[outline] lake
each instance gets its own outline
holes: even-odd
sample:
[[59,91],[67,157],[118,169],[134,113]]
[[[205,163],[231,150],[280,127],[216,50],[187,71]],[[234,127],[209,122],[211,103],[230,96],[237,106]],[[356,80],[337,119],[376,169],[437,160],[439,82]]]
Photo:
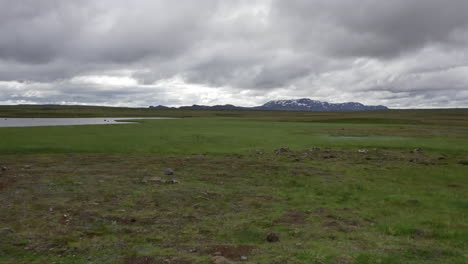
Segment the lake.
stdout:
[[137,122],[126,122],[122,120],[148,119],[171,119],[173,118],[159,117],[107,117],[105,118],[0,118],[0,127],[25,127],[48,126],[60,126],[83,125],[87,125],[122,124],[134,124]]

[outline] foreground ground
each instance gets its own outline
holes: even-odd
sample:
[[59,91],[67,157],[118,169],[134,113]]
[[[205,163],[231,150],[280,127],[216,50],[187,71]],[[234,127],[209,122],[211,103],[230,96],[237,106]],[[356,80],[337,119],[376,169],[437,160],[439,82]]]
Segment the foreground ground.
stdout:
[[[3,168],[0,173],[0,263],[212,263],[213,255],[221,255],[232,261],[258,263],[464,263],[468,261],[468,122],[466,113],[462,111],[427,113],[374,114],[352,113],[307,115],[303,113],[241,113],[221,112],[214,117],[211,111],[201,117],[173,120],[149,120],[137,125],[123,125],[37,128],[0,128],[0,164]],[[268,242],[266,238],[272,232],[280,238],[278,242]],[[175,175],[164,175],[165,168],[172,168]]]

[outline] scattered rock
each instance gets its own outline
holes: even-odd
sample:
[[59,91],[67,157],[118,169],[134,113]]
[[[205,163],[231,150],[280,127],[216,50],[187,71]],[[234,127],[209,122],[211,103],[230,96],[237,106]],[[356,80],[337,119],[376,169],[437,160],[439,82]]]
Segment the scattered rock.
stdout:
[[174,170],[171,168],[166,168],[164,171],[164,175],[168,176],[173,175],[174,175]]
[[9,169],[5,166],[1,166],[1,171],[6,171]]
[[313,147],[308,149],[310,150],[308,151],[318,151],[322,150],[318,147]]
[[324,157],[323,155],[323,159],[333,159],[337,157],[334,155],[325,155]]
[[463,160],[458,162],[459,164],[468,166],[468,160]]
[[208,247],[207,253],[209,253],[214,256],[222,256],[228,258],[232,260],[241,260],[242,256],[248,257],[255,248],[254,246],[248,245],[236,245],[238,246],[230,245],[215,245],[209,248]]
[[291,150],[287,147],[282,147],[280,148],[275,150],[274,153],[277,155],[281,155],[279,154],[291,152]]
[[271,243],[277,242],[279,241],[279,237],[278,235],[274,233],[271,233],[267,235],[266,240]]
[[242,261],[247,261],[248,259],[248,257],[246,256],[241,256],[240,259]]
[[0,231],[0,235],[4,236],[5,235],[14,233],[13,229],[7,227],[5,228],[1,228]]
[[232,264],[235,263],[231,261],[224,257],[220,256],[215,256],[211,259],[213,260],[213,264]]
[[164,182],[167,184],[179,184],[180,182],[178,180],[172,179]]
[[141,182],[147,184],[151,183],[162,184],[177,184],[181,183],[177,180],[175,179],[169,179],[167,180],[160,177],[146,177],[142,179]]
[[368,149],[359,149],[358,152],[361,153],[368,153]]
[[422,151],[422,149],[420,148],[416,148],[412,150],[411,153],[421,153]]

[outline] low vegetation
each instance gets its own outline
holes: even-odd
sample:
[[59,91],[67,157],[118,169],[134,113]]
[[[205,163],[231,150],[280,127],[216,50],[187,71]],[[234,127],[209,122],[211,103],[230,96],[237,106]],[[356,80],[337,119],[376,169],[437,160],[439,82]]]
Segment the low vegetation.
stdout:
[[[185,116],[190,118],[166,120],[140,120],[138,124],[59,127],[0,128],[0,263],[77,263],[168,264],[211,263],[466,263],[468,259],[468,177],[468,110],[359,112],[339,113],[215,111],[185,111],[140,109],[86,108],[79,109],[53,108],[36,111],[41,116]],[[23,108],[1,108],[0,116],[22,116],[32,114]]]

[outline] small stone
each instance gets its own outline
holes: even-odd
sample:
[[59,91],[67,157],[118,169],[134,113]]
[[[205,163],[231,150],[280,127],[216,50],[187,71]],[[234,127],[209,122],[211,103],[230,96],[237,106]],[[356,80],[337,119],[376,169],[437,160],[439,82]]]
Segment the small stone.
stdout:
[[274,233],[271,233],[267,235],[266,240],[271,243],[276,242],[280,241],[279,240],[279,236],[278,235]]
[[275,150],[274,153],[277,155],[281,155],[279,154],[291,152],[291,150],[287,147],[282,147],[280,148]]
[[6,227],[8,228],[1,228],[0,231],[0,235],[3,235],[10,234],[14,233],[13,229]]
[[146,182],[157,183],[163,183],[166,181],[159,177],[152,177],[150,178],[145,179],[148,181]]
[[246,256],[241,256],[240,259],[242,261],[247,261],[248,259],[248,257]]
[[361,153],[368,153],[368,150],[366,149],[359,149],[358,152]]
[[232,264],[235,263],[229,260],[224,257],[220,256],[216,256],[212,258],[213,262],[213,264]]
[[178,180],[172,179],[167,181],[164,183],[171,184],[179,184],[180,182]]
[[5,166],[2,166],[1,169],[1,171],[6,171],[9,169]]
[[164,175],[168,176],[173,175],[174,175],[174,170],[171,168],[166,168],[164,171]]
[[421,153],[422,151],[422,149],[420,148],[416,148],[412,150],[411,153]]

